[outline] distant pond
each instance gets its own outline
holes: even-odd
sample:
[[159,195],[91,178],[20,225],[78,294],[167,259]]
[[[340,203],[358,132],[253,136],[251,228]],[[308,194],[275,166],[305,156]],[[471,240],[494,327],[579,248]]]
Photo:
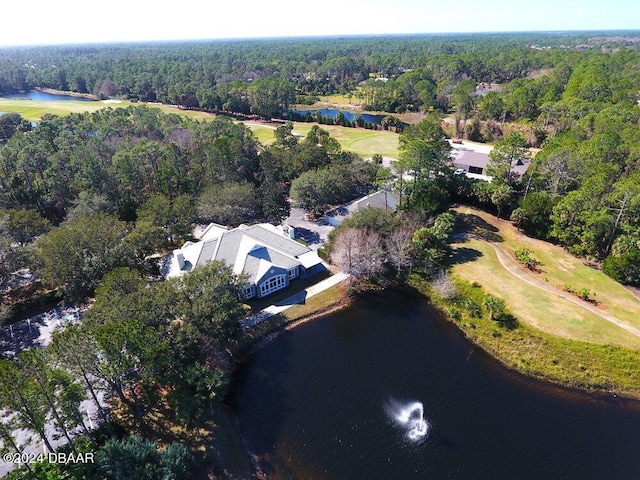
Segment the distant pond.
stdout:
[[92,99],[83,97],[71,96],[73,95],[55,94],[33,90],[34,91],[15,93],[2,95],[1,98],[12,99],[27,99],[37,101],[93,101]]
[[300,110],[290,110],[291,113],[301,116],[306,116],[308,115],[312,117],[318,113],[319,113],[324,117],[328,117],[335,119],[341,111],[347,121],[354,122],[358,116],[361,117],[364,122],[381,125],[382,120],[387,115],[379,115],[346,111],[347,110],[332,109],[324,108],[322,109]]
[[511,372],[470,343],[423,300],[400,292],[383,292],[366,295],[349,308],[283,332],[263,345],[236,377],[228,402],[236,413],[244,439],[269,479],[521,479],[638,479],[640,470],[640,402],[567,390]]

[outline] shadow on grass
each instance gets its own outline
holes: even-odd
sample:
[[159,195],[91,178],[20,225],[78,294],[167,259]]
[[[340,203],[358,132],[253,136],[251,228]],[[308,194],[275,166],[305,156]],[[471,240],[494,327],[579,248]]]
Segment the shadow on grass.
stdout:
[[449,254],[448,262],[450,265],[454,265],[467,263],[472,262],[476,260],[484,255],[483,253],[477,250],[471,248],[465,247],[459,247],[452,250],[450,256]]
[[519,324],[517,318],[513,315],[509,313],[502,313],[496,320],[502,327],[508,330],[513,330],[517,328]]
[[296,294],[274,304],[274,305],[278,306],[297,305],[303,305],[306,303],[307,293],[305,290]]
[[333,275],[330,270],[324,270],[304,279],[299,278],[292,280],[290,285],[286,288],[278,291],[262,299],[253,299],[247,302],[251,310],[254,314],[271,305],[282,305],[304,303],[305,299],[303,296],[299,302],[289,300],[295,293],[307,288]]
[[463,232],[477,236],[487,241],[498,242],[503,242],[504,240],[502,236],[498,233],[499,229],[478,216],[473,214],[467,214],[456,212],[455,215],[456,218],[455,231],[459,232]]

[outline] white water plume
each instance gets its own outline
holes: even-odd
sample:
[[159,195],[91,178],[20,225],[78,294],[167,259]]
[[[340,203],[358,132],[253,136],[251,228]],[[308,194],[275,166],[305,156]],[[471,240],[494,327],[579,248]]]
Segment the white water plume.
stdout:
[[391,419],[399,426],[405,430],[406,437],[412,441],[418,441],[426,437],[429,428],[427,422],[424,417],[424,405],[420,402],[415,402],[401,403],[394,400],[390,400],[387,407],[387,412]]

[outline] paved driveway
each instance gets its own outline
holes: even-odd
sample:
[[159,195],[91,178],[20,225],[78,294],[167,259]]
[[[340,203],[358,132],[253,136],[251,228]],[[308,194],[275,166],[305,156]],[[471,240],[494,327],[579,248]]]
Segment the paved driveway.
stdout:
[[292,207],[290,215],[285,222],[290,226],[295,228],[296,239],[303,239],[312,249],[317,250],[326,240],[329,233],[334,227],[324,220],[323,218],[315,221],[305,220],[305,211],[301,209]]

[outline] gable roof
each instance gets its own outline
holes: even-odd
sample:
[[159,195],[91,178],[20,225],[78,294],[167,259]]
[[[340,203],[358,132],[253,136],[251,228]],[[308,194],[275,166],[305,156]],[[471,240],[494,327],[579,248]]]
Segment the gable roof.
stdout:
[[316,252],[286,236],[274,226],[269,224],[258,224],[250,226],[243,225],[230,230],[223,229],[218,226],[205,229],[202,240],[194,243],[188,241],[181,249],[174,251],[169,262],[169,268],[165,270],[165,276],[169,277],[176,276],[212,261],[222,261],[231,267],[235,275],[243,274],[247,276],[250,283],[257,283],[266,273],[275,268],[279,271],[283,269],[288,270],[300,265],[309,268],[322,262]]

